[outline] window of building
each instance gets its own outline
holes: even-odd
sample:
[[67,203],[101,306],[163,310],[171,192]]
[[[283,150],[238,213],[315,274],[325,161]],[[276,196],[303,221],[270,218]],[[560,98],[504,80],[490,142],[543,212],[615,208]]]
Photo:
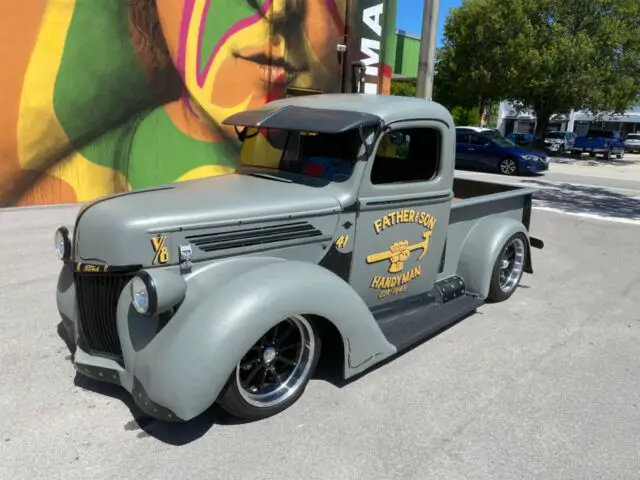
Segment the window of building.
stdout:
[[388,132],[382,139],[379,145],[374,162],[371,175],[371,183],[376,184],[386,184],[407,182],[426,181],[434,178],[440,163],[441,147],[441,134],[436,128],[412,128]]

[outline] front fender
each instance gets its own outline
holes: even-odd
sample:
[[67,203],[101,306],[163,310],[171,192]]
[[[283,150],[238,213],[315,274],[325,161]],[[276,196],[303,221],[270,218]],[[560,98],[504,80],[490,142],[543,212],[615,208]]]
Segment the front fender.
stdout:
[[470,230],[462,246],[458,265],[457,272],[464,280],[468,291],[475,293],[486,299],[488,294],[493,267],[501,249],[507,239],[512,235],[518,233],[523,233],[527,241],[526,264],[530,271],[530,245],[527,230],[521,222],[511,218],[495,216],[483,218]]
[[[323,267],[305,262],[252,258],[254,268],[246,269],[247,261],[239,261],[244,267],[240,273],[233,274],[232,260],[223,268],[228,274],[221,278],[215,267],[189,278],[186,297],[176,314],[151,342],[135,354],[135,372],[150,398],[155,402],[171,410],[184,420],[192,418],[204,411],[215,401],[239,360],[266,331],[280,321],[294,314],[310,314],[322,316],[334,324],[344,339],[345,349],[345,376],[349,377],[365,369],[375,361],[395,353],[396,349],[385,338],[361,297],[343,280]],[[134,309],[128,309],[128,315],[136,315]],[[127,300],[122,298],[120,305],[124,308]]]

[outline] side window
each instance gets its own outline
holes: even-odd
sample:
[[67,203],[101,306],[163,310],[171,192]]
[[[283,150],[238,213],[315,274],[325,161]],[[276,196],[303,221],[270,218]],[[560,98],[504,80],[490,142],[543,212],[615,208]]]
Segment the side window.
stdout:
[[468,143],[468,139],[469,135],[467,132],[462,132],[458,131],[457,133],[456,131],[456,142],[459,143]]
[[423,181],[429,181],[436,175],[440,161],[441,143],[441,134],[436,128],[413,128],[388,132],[381,140],[374,161],[371,174],[371,184],[384,184]]
[[490,143],[490,139],[484,136],[475,134],[470,134],[469,137],[469,143],[473,145],[480,146],[488,146]]

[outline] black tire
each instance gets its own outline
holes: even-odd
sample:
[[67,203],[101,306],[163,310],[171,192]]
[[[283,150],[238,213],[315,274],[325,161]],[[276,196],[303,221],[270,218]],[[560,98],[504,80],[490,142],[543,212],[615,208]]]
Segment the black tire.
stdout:
[[510,157],[506,157],[499,162],[498,169],[499,173],[510,176],[518,174],[518,165],[517,161]]
[[[316,326],[309,318],[299,315],[287,319],[267,331],[245,355],[234,369],[223,391],[216,402],[226,412],[232,416],[245,421],[257,421],[278,414],[292,405],[301,397],[314,373],[321,354],[321,339]],[[286,375],[280,373],[275,383],[279,386],[264,393],[254,393],[242,385],[241,373],[249,375],[243,380],[247,380],[254,374],[248,383],[252,383],[260,376],[262,380],[262,387],[266,378],[276,379],[276,374],[270,372],[269,368],[278,365],[278,361],[291,368],[291,372]],[[295,366],[283,362],[292,360],[279,355],[278,346],[284,351],[290,351],[292,343],[278,343],[275,339],[280,333],[283,341],[289,339],[292,333],[285,334],[292,325],[300,341],[300,351],[296,347],[294,356]],[[266,352],[270,347],[275,351],[273,359],[268,362]],[[306,358],[305,335],[310,349]],[[258,365],[246,370],[241,366]],[[282,390],[282,395],[278,396],[278,389]],[[261,372],[267,372],[263,378]],[[258,373],[254,373],[254,369],[258,369]],[[283,377],[282,383],[277,381]],[[270,395],[274,397],[267,401]],[[261,395],[265,400],[260,400]]]
[[[507,239],[504,243],[497,257],[492,270],[489,292],[487,298],[488,301],[494,303],[501,302],[508,299],[515,291],[519,284],[523,274],[529,252],[528,242],[523,233],[516,233]],[[508,282],[503,282],[502,274],[504,273],[503,264],[503,260],[509,259],[510,247],[514,247],[515,259],[509,266],[515,270],[507,278]]]

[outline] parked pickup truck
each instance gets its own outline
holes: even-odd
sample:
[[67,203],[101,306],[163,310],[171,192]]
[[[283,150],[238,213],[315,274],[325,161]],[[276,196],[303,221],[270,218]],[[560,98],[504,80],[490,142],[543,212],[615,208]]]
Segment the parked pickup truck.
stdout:
[[233,416],[254,421],[277,413],[294,403],[302,394],[320,358],[337,360],[342,377],[351,378],[467,315],[488,301],[504,301],[514,293],[524,272],[532,273],[531,247],[543,248],[542,241],[529,236],[533,189],[480,181],[454,179],[455,129],[450,112],[438,104],[415,98],[350,94],[325,94],[277,100],[261,108],[232,115],[223,123],[233,125],[242,143],[241,164],[235,173],[113,195],[83,206],[73,225],[60,227],[55,234],[55,248],[62,265],[57,286],[57,305],[62,319],[59,332],[70,343],[75,367],[80,374],[124,387],[144,413],[165,421],[188,421],[216,403]]
[[604,159],[608,159],[615,155],[619,159],[623,158],[625,151],[625,146],[623,141],[621,140],[620,133],[616,131],[590,129],[585,136],[577,137],[571,149],[572,155],[580,157],[583,153],[587,153],[592,157],[598,154],[602,154]]

